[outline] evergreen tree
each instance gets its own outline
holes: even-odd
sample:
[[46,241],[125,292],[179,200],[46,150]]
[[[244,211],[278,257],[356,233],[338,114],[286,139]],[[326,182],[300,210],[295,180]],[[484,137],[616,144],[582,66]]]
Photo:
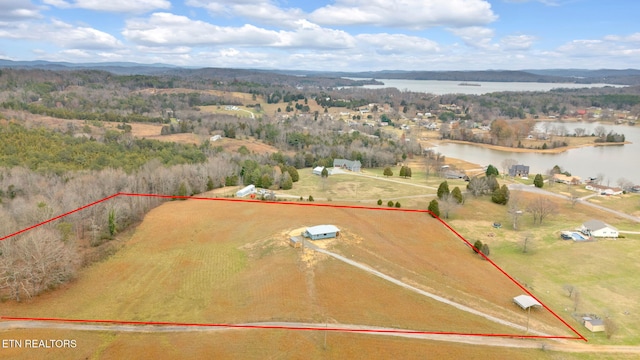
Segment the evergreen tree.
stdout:
[[439,186],[437,190],[437,195],[438,199],[443,200],[446,196],[450,195],[450,192],[447,181],[445,179]]
[[492,202],[503,205],[506,205],[509,199],[509,190],[507,186],[506,185],[502,185],[502,186],[494,191],[492,195]]
[[485,173],[487,177],[493,176],[492,175],[497,177],[499,174],[498,169],[494,166],[490,164],[487,168]]
[[377,203],[379,206],[382,205],[383,202],[380,198],[377,202]]
[[481,240],[477,240],[473,245],[475,249],[474,250],[473,248],[474,252],[479,253],[481,250],[483,246],[483,242],[482,244]]
[[462,194],[460,188],[456,186],[451,192],[451,196],[456,200],[458,204],[462,204],[464,199]]
[[440,215],[439,205],[437,200],[435,199],[434,199],[429,203],[428,208],[428,209],[434,217],[439,217]]
[[383,175],[389,177],[389,176],[393,176],[393,173],[390,167],[385,167],[383,173]]
[[387,204],[389,206],[387,207],[392,207],[394,206],[394,202],[391,200],[389,200]]
[[321,172],[321,177],[323,178],[327,178],[329,174],[327,169],[325,166]]
[[402,166],[400,170],[399,175],[401,177],[405,177],[406,171],[406,167],[404,166]]
[[397,208],[401,208],[401,204],[397,201],[396,200],[395,207]]
[[297,170],[294,166],[288,166],[287,168],[287,172],[288,172],[292,180],[292,182],[298,182],[299,180],[299,174]]
[[543,178],[541,174],[536,174],[534,178],[534,182],[535,187],[540,188],[542,188],[544,184],[544,182]]

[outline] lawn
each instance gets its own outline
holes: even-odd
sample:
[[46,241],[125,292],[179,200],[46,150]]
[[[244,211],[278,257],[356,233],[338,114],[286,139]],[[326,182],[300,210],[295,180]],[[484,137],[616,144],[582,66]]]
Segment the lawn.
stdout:
[[[640,340],[640,325],[632,315],[640,313],[640,304],[634,300],[640,298],[640,283],[636,280],[640,267],[636,259],[640,256],[640,248],[634,246],[640,239],[640,235],[632,235],[616,240],[599,240],[595,242],[577,242],[560,240],[559,231],[576,228],[583,222],[592,218],[600,219],[621,229],[639,229],[639,224],[617,218],[611,214],[579,204],[573,208],[568,201],[556,200],[560,210],[541,225],[533,225],[530,214],[525,214],[520,218],[518,231],[512,230],[512,224],[505,207],[491,203],[487,198],[478,199],[469,198],[466,204],[455,213],[449,223],[458,231],[470,240],[478,239],[490,245],[492,259],[510,274],[537,294],[542,294],[543,300],[593,343],[620,344],[637,344]],[[576,302],[562,287],[567,284],[574,285],[580,294],[576,313],[595,314],[602,317],[609,315],[619,326],[620,330],[609,341],[602,333],[593,334],[571,317]],[[503,227],[497,230],[490,225],[495,221],[502,222]],[[528,239],[528,252],[523,254],[523,240]],[[532,198],[532,194],[521,194],[525,202]]]

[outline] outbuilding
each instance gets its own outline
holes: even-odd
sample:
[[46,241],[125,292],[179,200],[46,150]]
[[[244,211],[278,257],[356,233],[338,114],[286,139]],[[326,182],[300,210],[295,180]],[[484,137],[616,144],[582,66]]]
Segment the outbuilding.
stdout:
[[236,197],[243,197],[256,192],[256,190],[255,185],[251,184],[241,189],[236,192]]
[[340,229],[333,225],[316,225],[318,226],[308,227],[303,234],[303,236],[311,239],[312,240],[317,240],[329,238],[335,238],[339,236]]
[[542,307],[542,305],[534,298],[528,295],[520,295],[513,298],[514,303],[515,303],[523,309],[526,310],[532,307]]
[[592,332],[601,332],[605,331],[605,327],[604,322],[602,319],[597,319],[589,317],[583,317],[584,326]]

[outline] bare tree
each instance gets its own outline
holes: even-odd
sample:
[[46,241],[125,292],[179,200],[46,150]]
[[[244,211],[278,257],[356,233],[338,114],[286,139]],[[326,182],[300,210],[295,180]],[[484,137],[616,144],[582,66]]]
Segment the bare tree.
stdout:
[[540,196],[529,202],[527,207],[527,211],[532,214],[534,222],[534,226],[537,222],[539,226],[547,216],[554,214],[557,210],[557,204],[549,199],[545,197]]
[[2,254],[0,258],[0,290],[8,291],[11,297],[18,301],[35,296],[45,290],[63,283],[74,275],[74,256],[70,246],[66,246],[56,235],[54,231],[40,228],[31,231],[21,238],[15,238],[3,241],[0,247]]
[[606,134],[607,132],[604,126],[596,126],[598,127],[594,128],[594,132],[595,136],[600,137],[598,138],[603,138]]
[[625,178],[621,178],[617,180],[617,185],[621,188],[626,191],[630,191],[630,190],[634,185],[635,184],[631,181]]
[[568,292],[568,297],[571,298],[573,293],[576,289],[574,285],[569,284],[565,284],[564,286],[563,284],[563,289]]
[[503,175],[508,174],[509,169],[510,169],[515,165],[518,163],[515,159],[510,158],[506,158],[508,159],[505,159],[501,162]]
[[511,217],[514,231],[518,229],[518,221],[519,217],[523,214],[523,206],[521,198],[518,192],[511,192],[508,203],[507,204],[508,208],[507,212]]
[[586,129],[584,128],[576,128],[575,130],[574,128],[574,132],[576,136],[577,137],[581,137],[586,133]]
[[571,185],[567,185],[567,190],[569,194],[569,198],[571,203],[572,208],[573,206],[574,208],[579,199],[579,196],[575,188]]
[[488,192],[489,188],[486,177],[475,176],[470,179],[470,180],[468,184],[468,188],[472,195],[476,197],[484,194]]
[[603,319],[603,321],[605,328],[605,332],[607,339],[610,339],[618,330],[618,326],[616,322],[608,316]]
[[440,213],[445,219],[449,218],[450,213],[454,212],[460,205],[457,199],[450,194],[444,194],[442,198],[439,201],[439,207]]
[[581,302],[581,294],[579,290],[575,289],[573,293],[574,297],[574,312],[576,312]]

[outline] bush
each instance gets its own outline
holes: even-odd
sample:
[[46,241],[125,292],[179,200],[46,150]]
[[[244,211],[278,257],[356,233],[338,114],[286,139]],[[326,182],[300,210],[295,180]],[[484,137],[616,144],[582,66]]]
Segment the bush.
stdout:
[[396,208],[401,208],[401,204],[398,202],[396,202],[395,205]]
[[394,202],[390,200],[389,200],[387,204],[389,206],[387,207],[392,207],[394,206]]
[[313,196],[309,195],[308,200],[309,201],[311,202],[315,200],[314,199]]
[[380,205],[378,206],[382,205],[383,202],[380,198],[377,202],[377,205]]

